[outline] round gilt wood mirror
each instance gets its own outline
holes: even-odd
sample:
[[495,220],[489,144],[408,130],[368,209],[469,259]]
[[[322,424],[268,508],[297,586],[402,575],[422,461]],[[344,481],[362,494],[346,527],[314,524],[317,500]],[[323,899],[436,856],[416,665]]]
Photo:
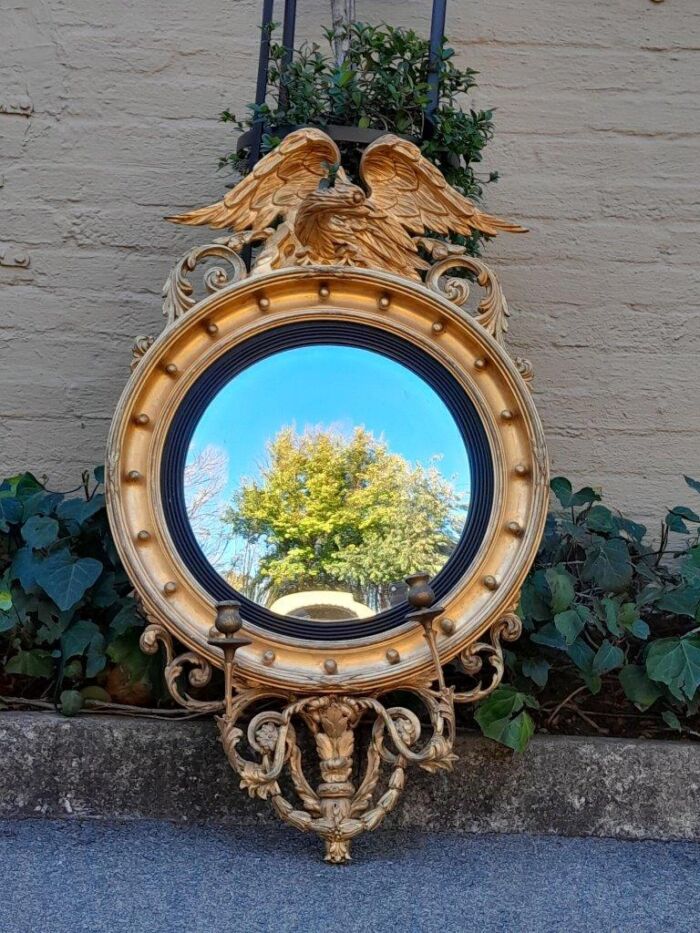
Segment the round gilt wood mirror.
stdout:
[[[324,837],[328,861],[347,861],[350,838],[376,826],[395,805],[411,763],[429,771],[452,768],[456,703],[474,703],[499,686],[504,669],[502,642],[519,637],[517,602],[545,525],[549,473],[543,434],[530,392],[531,366],[504,349],[509,311],[497,278],[482,261],[427,233],[522,232],[523,228],[482,212],[452,189],[412,143],[383,136],[366,149],[359,169],[365,187],[351,183],[341,168],[327,177],[340,155],[334,142],[318,129],[293,131],[222,201],[171,219],[181,223],[228,227],[233,233],[190,251],[173,269],[164,289],[167,326],[159,338],[137,338],[132,376],[120,400],[109,436],[106,477],[109,516],[117,547],[149,620],[140,643],[147,653],[165,647],[165,680],[175,701],[197,712],[222,712],[217,722],[226,754],[249,794],[270,800],[283,820]],[[295,729],[301,725],[314,735],[322,781],[314,791],[304,773]],[[373,722],[364,773],[355,787],[354,731],[363,718]],[[464,693],[447,686],[442,666],[455,659],[475,681]],[[211,258],[227,263],[205,272],[206,296],[195,300],[191,272]],[[384,706],[382,696],[398,688],[424,707],[423,720],[408,706]],[[224,699],[202,698],[215,666],[224,669]],[[277,778],[288,767],[302,810],[285,797]],[[251,715],[246,735],[253,761],[243,753],[242,715]],[[257,249],[250,273],[240,257],[250,246]],[[385,793],[377,793],[382,767],[390,768]],[[479,290],[482,298],[470,309],[470,292]]]
[[[248,280],[206,299],[162,335],[139,365],[120,403],[109,447],[120,454],[110,474],[110,512],[122,556],[149,613],[216,665],[222,662],[206,641],[217,601],[238,599],[251,643],[237,655],[241,670],[264,680],[294,686],[330,683],[324,664],[331,648],[342,680],[358,691],[399,681],[429,665],[430,658],[419,632],[406,624],[405,576],[426,569],[449,623],[439,639],[440,658],[446,662],[500,613],[511,609],[541,533],[547,495],[541,428],[528,390],[515,365],[481,327],[441,296],[383,273],[355,269],[333,277],[325,270],[291,269]],[[313,476],[302,476],[314,460],[333,460],[324,475],[333,488],[314,487]],[[399,661],[387,662],[388,647],[399,653]],[[329,513],[338,521],[324,528]]]

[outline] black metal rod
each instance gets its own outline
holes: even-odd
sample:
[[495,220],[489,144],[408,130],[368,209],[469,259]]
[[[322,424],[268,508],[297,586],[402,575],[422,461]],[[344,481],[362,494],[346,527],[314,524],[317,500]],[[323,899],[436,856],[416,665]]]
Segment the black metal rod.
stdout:
[[438,104],[440,72],[442,61],[442,49],[445,32],[446,10],[446,0],[433,0],[429,49],[429,58],[428,81],[429,88],[428,103],[426,107],[426,118],[430,125]]
[[[263,0],[263,9],[260,44],[260,48],[256,86],[255,102],[258,107],[265,102],[267,91],[272,23],[274,0]],[[254,126],[250,141],[250,147],[248,157],[248,168],[252,169],[259,159],[263,132],[262,122],[257,122]]]
[[280,85],[280,104],[283,109],[286,108],[288,99],[287,88],[285,83],[286,73],[291,63],[294,49],[296,16],[296,0],[285,0],[284,9],[283,32],[282,38],[283,52],[281,64]]

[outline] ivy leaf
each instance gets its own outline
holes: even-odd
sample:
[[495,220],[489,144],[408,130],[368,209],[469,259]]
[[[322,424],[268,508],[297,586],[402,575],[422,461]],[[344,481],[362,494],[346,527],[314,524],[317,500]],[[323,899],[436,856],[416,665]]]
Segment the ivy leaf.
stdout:
[[36,633],[36,639],[38,642],[50,645],[58,641],[70,623],[73,616],[73,611],[59,612],[54,608],[52,612],[45,603],[40,605],[38,614],[42,624]]
[[62,501],[63,497],[60,493],[47,493],[43,489],[26,498],[23,503],[23,519],[25,522],[34,515],[48,516],[54,511],[58,504]]
[[675,713],[669,710],[667,710],[662,713],[662,718],[669,727],[679,733],[682,733],[682,726],[679,719]]
[[585,621],[574,608],[557,614],[554,618],[554,624],[557,630],[564,638],[567,646],[573,644],[585,625]]
[[700,523],[700,516],[692,510],[684,506],[677,506],[673,509],[668,511],[665,519],[665,523],[671,531],[678,533],[685,534],[689,533],[689,529],[685,522],[688,521],[695,523]]
[[633,602],[628,601],[622,603],[619,607],[618,619],[620,626],[624,629],[629,630],[638,616],[637,605]]
[[97,685],[89,685],[89,686],[82,688],[80,692],[84,700],[91,701],[89,700],[105,703],[110,703],[112,700],[111,696],[104,688]]
[[648,624],[642,619],[638,618],[631,624],[630,631],[633,635],[641,640],[648,640],[650,633],[650,629]]
[[84,595],[88,588],[93,585],[102,572],[103,566],[101,562],[92,558],[81,558],[75,559],[67,549],[62,549],[44,560],[36,574],[36,581],[61,610],[67,610],[77,603]]
[[99,628],[94,622],[87,620],[78,620],[64,633],[61,642],[63,654],[66,660],[87,653],[85,673],[87,677],[93,677],[106,666],[105,645],[105,640]]
[[132,682],[146,680],[154,658],[147,655],[141,650],[139,642],[140,632],[133,628],[129,628],[110,643],[107,649],[107,655],[114,662],[122,666],[128,673]]
[[551,608],[553,613],[561,613],[570,606],[574,599],[575,594],[574,587],[574,579],[562,564],[546,570],[545,574],[551,597]]
[[30,591],[34,589],[36,584],[36,572],[43,561],[43,557],[36,555],[30,547],[26,546],[17,550],[13,559],[10,570],[10,575],[13,580],[18,580],[25,591]]
[[22,501],[32,495],[36,492],[44,488],[34,475],[28,472],[25,472],[6,479],[0,485],[0,495],[5,492]]
[[19,523],[22,517],[22,506],[20,501],[12,496],[0,495],[0,531],[5,532],[9,531],[9,525]]
[[594,674],[602,675],[611,671],[623,665],[625,658],[624,653],[621,648],[612,644],[609,640],[605,639],[601,644],[596,653],[592,662],[591,669]]
[[557,650],[567,650],[567,645],[564,636],[559,632],[553,623],[549,623],[531,635],[530,639],[533,643],[542,645]]
[[119,610],[110,622],[110,634],[117,636],[122,634],[130,628],[135,627],[143,627],[144,621],[143,617],[139,614],[132,599],[127,601]]
[[537,622],[548,621],[551,617],[551,612],[549,606],[550,594],[545,572],[541,570],[537,570],[526,579],[522,589],[520,603],[522,613],[526,620],[533,620]]
[[5,667],[6,673],[39,678],[48,678],[53,674],[54,664],[51,652],[37,648],[29,650],[20,650],[8,661]]
[[691,585],[683,584],[676,588],[665,592],[657,601],[658,608],[674,614],[687,616],[695,620],[700,606],[700,581]]
[[0,611],[7,612],[13,607],[13,600],[10,585],[10,574],[6,572],[0,580]]
[[616,600],[609,597],[604,597],[601,601],[601,606],[604,612],[606,625],[608,629],[613,636],[618,637],[622,634],[621,622],[618,618],[618,612],[619,606]]
[[624,532],[636,543],[640,544],[647,532],[647,528],[643,525],[626,518],[619,516],[615,516],[615,522],[616,528],[618,532]]
[[642,711],[648,710],[663,694],[662,689],[648,677],[643,666],[631,664],[623,667],[619,674],[619,679],[627,698]]
[[586,524],[591,531],[601,533],[613,533],[616,529],[616,523],[612,512],[604,506],[600,505],[593,505],[586,518]]
[[83,525],[85,522],[104,507],[104,495],[98,493],[89,500],[78,498],[67,499],[62,502],[57,509],[57,514],[60,519],[69,523],[75,523],[79,526]]
[[534,732],[534,722],[524,707],[538,708],[537,701],[528,694],[523,693],[510,686],[499,686],[491,695],[481,702],[475,714],[475,718],[485,736],[499,742],[516,751],[523,752]]
[[33,516],[26,521],[22,527],[21,533],[24,540],[29,547],[33,549],[39,549],[46,548],[50,545],[57,539],[59,530],[59,523],[54,519],[49,517]]
[[602,685],[601,675],[593,670],[593,663],[595,654],[592,648],[579,637],[573,644],[568,647],[568,654],[575,665],[578,669],[583,680],[591,693],[595,695],[600,692]]
[[700,545],[696,545],[688,549],[682,560],[680,571],[685,582],[691,584],[700,583]]
[[700,493],[700,481],[694,479],[684,474],[684,479],[687,485],[696,492]]
[[573,507],[577,507],[589,505],[601,499],[601,493],[596,489],[588,486],[580,489],[571,497],[570,505]]
[[607,540],[597,536],[593,538],[594,544],[584,563],[581,574],[583,580],[595,584],[601,591],[614,593],[624,591],[629,585],[632,579],[633,570],[626,541],[618,538]]
[[549,674],[550,666],[547,660],[543,658],[525,658],[522,662],[522,671],[523,675],[530,678],[537,686],[542,687],[546,686]]
[[102,637],[99,628],[94,622],[87,620],[78,620],[71,625],[64,633],[61,640],[63,655],[66,660],[77,655],[79,656],[83,654],[95,637]]
[[690,533],[688,527],[680,516],[675,511],[669,510],[665,518],[665,523],[670,531],[677,533],[684,534]]
[[116,574],[113,572],[104,572],[100,578],[91,595],[91,601],[93,605],[99,608],[108,608],[118,601],[119,597],[115,587]]
[[676,515],[687,521],[695,523],[700,523],[700,517],[696,512],[689,508],[684,506],[676,506],[671,511]]
[[550,488],[560,503],[564,508],[568,508],[571,502],[572,488],[571,482],[564,477],[553,477],[550,482]]
[[550,482],[550,487],[561,505],[565,508],[574,508],[592,504],[601,498],[600,493],[591,487],[583,487],[573,494],[571,482],[564,477],[554,477]]
[[650,679],[665,684],[678,699],[685,697],[691,701],[700,683],[700,636],[696,635],[664,638],[653,642],[649,645],[646,658],[646,669]]

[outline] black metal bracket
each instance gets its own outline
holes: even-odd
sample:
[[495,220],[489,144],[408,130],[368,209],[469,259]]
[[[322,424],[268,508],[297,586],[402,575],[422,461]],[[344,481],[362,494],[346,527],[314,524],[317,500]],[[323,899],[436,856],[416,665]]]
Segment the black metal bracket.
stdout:
[[[430,138],[434,130],[434,117],[439,101],[439,84],[445,28],[447,0],[433,0],[430,31],[428,80],[429,96],[425,111],[423,138]],[[267,95],[271,34],[275,0],[263,0],[263,10],[255,102],[258,107],[263,105]],[[282,26],[282,45],[284,50],[281,64],[282,78],[280,89],[280,103],[285,106],[288,92],[284,82],[284,73],[291,63],[294,50],[296,24],[297,0],[284,0],[284,14]],[[332,125],[324,129],[336,142],[367,145],[382,135],[385,131],[349,126]],[[260,121],[239,137],[236,148],[237,152],[248,149],[247,165],[250,171],[261,156],[262,136],[271,129]],[[283,137],[298,128],[295,124],[274,128],[276,135]],[[420,142],[416,137],[406,136],[413,141]]]

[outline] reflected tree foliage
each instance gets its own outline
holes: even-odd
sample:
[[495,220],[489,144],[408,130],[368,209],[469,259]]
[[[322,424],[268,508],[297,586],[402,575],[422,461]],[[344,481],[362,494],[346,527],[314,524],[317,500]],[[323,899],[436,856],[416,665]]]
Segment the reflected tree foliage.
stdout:
[[350,437],[335,429],[313,428],[300,433],[286,426],[270,442],[257,479],[244,479],[221,518],[229,539],[240,543],[227,579],[240,591],[259,602],[267,603],[291,592],[315,589],[343,589],[376,611],[390,606],[392,586],[419,568],[434,575],[441,569],[456,545],[464,523],[465,507],[452,484],[443,477],[436,464],[414,464],[389,449],[385,441],[358,427]]

